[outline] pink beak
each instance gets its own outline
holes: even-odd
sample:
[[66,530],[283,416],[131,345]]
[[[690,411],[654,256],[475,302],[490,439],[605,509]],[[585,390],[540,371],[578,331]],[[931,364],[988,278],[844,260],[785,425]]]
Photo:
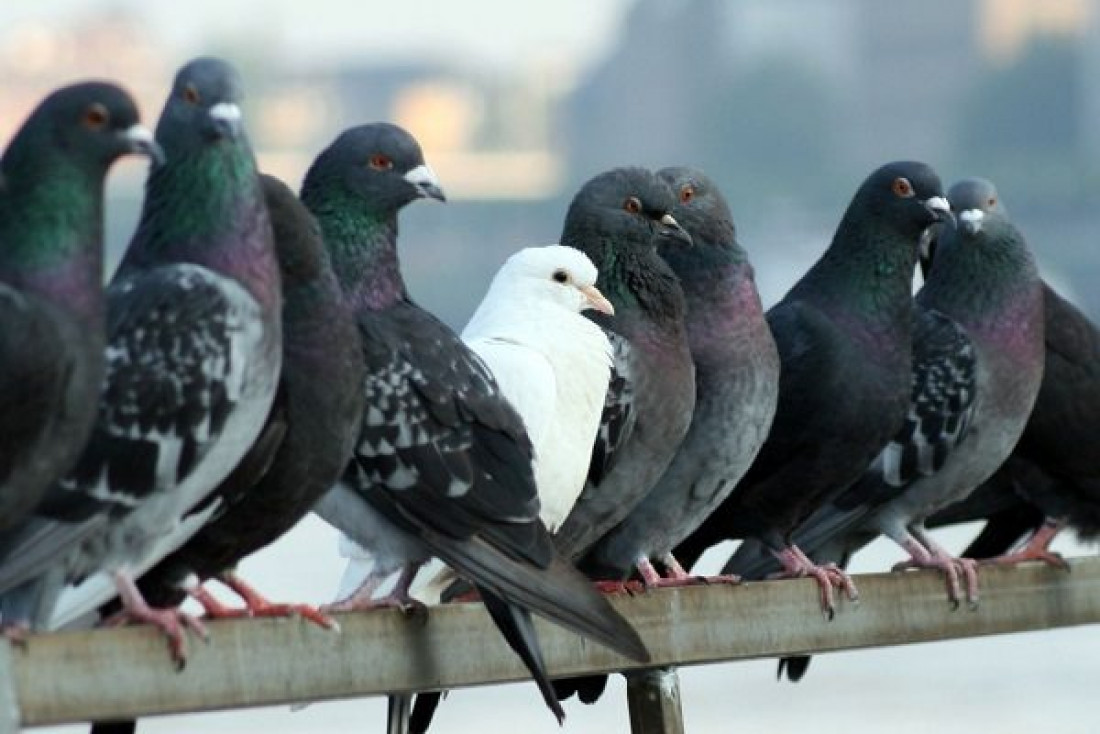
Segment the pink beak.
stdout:
[[594,285],[583,287],[579,289],[581,291],[590,307],[608,315],[614,315],[614,308],[612,305]]

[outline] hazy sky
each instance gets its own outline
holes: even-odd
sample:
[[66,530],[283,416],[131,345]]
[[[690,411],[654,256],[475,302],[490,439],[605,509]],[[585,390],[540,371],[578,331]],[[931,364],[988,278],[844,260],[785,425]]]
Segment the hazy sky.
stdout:
[[391,55],[436,57],[456,53],[474,63],[513,63],[527,56],[558,55],[581,63],[598,54],[614,30],[628,0],[555,0],[551,2],[525,2],[513,0],[464,0],[460,2],[434,2],[430,0],[267,0],[189,0],[185,3],[151,2],[144,0],[5,0],[0,3],[0,30],[21,19],[37,19],[49,22],[66,22],[79,14],[105,8],[137,8],[163,35],[186,51],[199,50],[205,37],[231,36],[250,31],[272,35],[285,42],[288,52],[315,62],[350,54],[372,57]]

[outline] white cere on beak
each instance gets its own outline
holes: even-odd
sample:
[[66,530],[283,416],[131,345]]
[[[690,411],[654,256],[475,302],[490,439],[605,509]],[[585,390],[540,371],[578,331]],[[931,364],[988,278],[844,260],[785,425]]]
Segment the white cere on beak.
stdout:
[[981,229],[985,214],[981,209],[966,209],[958,214],[958,218],[966,230],[972,234],[976,233]]
[[946,198],[941,196],[934,196],[925,200],[925,204],[931,209],[934,210],[947,212],[951,209],[950,204]]
[[211,118],[227,122],[238,122],[242,117],[242,112],[238,104],[227,102],[221,102],[214,105],[210,108],[208,113]]
[[434,171],[427,164],[421,164],[410,170],[406,173],[404,178],[410,183],[417,186],[428,185],[439,186],[439,181]]
[[123,137],[131,142],[140,144],[151,145],[154,141],[154,135],[148,128],[140,124],[135,124],[127,128],[123,133]]

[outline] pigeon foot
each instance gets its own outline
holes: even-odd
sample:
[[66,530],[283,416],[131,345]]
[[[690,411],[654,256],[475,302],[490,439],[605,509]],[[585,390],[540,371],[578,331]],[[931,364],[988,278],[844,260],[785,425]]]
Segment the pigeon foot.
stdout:
[[911,558],[894,566],[893,571],[901,571],[913,568],[935,568],[944,573],[947,591],[947,598],[953,609],[958,609],[963,593],[960,579],[965,580],[966,592],[965,597],[970,608],[975,611],[979,604],[978,564],[974,559],[953,557],[941,547],[935,546],[929,550],[919,543],[911,541],[902,544],[910,554]]
[[648,558],[639,558],[636,565],[647,589],[662,588],[672,588],[712,584],[738,584],[742,580],[734,575],[721,575],[710,577],[692,575],[687,572],[670,552],[661,558],[662,562],[666,569],[666,574],[663,578],[657,571]]
[[160,629],[168,639],[170,657],[179,671],[185,667],[187,659],[185,631],[189,630],[208,641],[209,634],[206,628],[199,619],[176,608],[156,608],[150,607],[130,576],[124,572],[117,572],[115,578],[124,609],[103,622],[107,626],[119,626],[129,624],[150,624]]
[[594,586],[599,593],[608,594],[627,594],[632,596],[644,593],[646,587],[643,583],[636,581],[627,581],[599,580],[593,582]]
[[1063,523],[1049,518],[1021,550],[983,561],[983,563],[1002,565],[1013,565],[1028,561],[1039,561],[1047,564],[1055,568],[1069,572],[1070,567],[1061,554],[1050,550],[1050,544],[1063,528]]
[[311,605],[291,603],[275,603],[270,601],[234,572],[225,572],[217,578],[245,601],[245,611],[249,616],[262,617],[286,617],[297,616],[309,621],[325,629],[339,631],[339,626],[336,621]]
[[798,578],[811,577],[816,580],[819,588],[819,597],[822,612],[829,621],[835,617],[835,597],[834,588],[843,591],[850,601],[858,603],[859,597],[858,589],[848,574],[833,563],[817,565],[796,546],[790,546],[775,554],[784,567],[783,571],[769,578]]

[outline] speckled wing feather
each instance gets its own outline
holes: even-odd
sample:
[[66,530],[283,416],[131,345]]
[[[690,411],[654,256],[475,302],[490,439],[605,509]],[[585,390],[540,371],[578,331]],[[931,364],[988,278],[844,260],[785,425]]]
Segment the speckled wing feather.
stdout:
[[477,534],[508,555],[546,567],[552,552],[545,530],[537,533],[539,503],[532,473],[531,446],[519,417],[504,398],[486,367],[443,323],[411,304],[401,304],[378,316],[364,315],[360,320],[367,355],[366,410],[355,454],[365,476],[358,486],[383,489],[412,524],[460,540]]
[[[37,513],[61,521],[55,535],[63,545],[71,545],[74,534],[60,525],[86,520],[101,513],[123,516],[154,495],[175,487],[188,475],[208,448],[219,439],[227,418],[236,407],[246,358],[242,343],[255,338],[251,332],[259,328],[254,303],[239,286],[202,268],[180,265],[154,270],[113,285],[109,296],[107,371],[96,426],[75,470],[50,493]],[[14,560],[5,564],[0,590],[10,588],[11,580],[37,573]],[[181,505],[188,510],[204,497],[181,498]],[[38,548],[46,545],[40,528],[34,535]]]
[[636,415],[634,408],[635,390],[635,378],[630,357],[631,348],[628,341],[620,335],[610,330],[605,330],[612,347],[612,362],[610,379],[598,432],[593,448],[588,477],[589,482],[597,484],[604,479],[618,457],[618,451],[633,431]]

